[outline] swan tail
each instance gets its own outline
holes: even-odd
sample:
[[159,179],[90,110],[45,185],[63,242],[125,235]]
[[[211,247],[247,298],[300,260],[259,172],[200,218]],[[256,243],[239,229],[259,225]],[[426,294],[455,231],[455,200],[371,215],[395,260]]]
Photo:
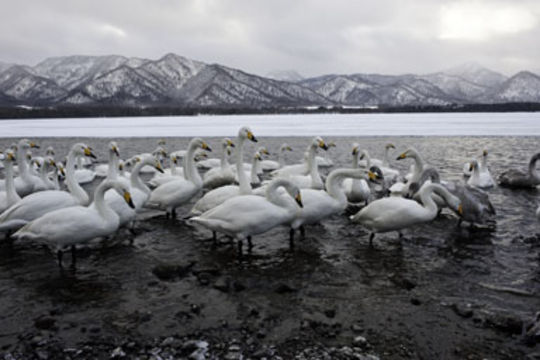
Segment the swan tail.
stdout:
[[193,223],[201,225],[209,229],[216,231],[221,231],[221,232],[228,227],[226,223],[220,220],[203,218],[199,216],[196,216],[189,219],[187,223]]

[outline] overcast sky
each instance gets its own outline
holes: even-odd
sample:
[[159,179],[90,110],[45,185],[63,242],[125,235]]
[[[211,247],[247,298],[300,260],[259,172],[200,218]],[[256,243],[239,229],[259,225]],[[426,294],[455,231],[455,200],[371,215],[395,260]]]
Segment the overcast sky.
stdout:
[[391,74],[404,73],[428,73],[472,61],[508,74],[524,69],[540,71],[540,0],[474,1],[420,0],[215,0],[4,0],[0,14],[0,61],[34,64],[47,57],[78,54],[95,55],[115,54],[156,59],[169,52],[210,63],[218,63],[263,75],[271,71],[293,69],[306,76],[334,73],[374,72]]

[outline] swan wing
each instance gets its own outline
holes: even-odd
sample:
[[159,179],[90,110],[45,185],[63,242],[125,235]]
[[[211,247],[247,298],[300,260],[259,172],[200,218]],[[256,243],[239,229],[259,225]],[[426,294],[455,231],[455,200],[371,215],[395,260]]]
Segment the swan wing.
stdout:
[[212,190],[208,192],[200,199],[196,202],[191,211],[191,214],[198,215],[203,213],[221,204],[226,201],[226,200],[239,195],[240,191],[238,186],[234,185],[228,185]]

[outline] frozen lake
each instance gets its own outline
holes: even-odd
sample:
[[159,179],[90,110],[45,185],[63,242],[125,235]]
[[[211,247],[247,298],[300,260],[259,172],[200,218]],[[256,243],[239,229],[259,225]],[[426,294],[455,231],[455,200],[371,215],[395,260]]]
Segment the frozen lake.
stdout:
[[5,120],[0,121],[0,137],[106,137],[193,136],[234,136],[240,126],[248,125],[260,136],[311,136],[315,135],[338,136],[404,136],[408,135],[445,136],[463,135],[468,136],[498,136],[502,135],[517,136],[540,136],[540,113],[417,113],[413,114],[324,114],[302,115],[280,115],[188,116],[108,118]]

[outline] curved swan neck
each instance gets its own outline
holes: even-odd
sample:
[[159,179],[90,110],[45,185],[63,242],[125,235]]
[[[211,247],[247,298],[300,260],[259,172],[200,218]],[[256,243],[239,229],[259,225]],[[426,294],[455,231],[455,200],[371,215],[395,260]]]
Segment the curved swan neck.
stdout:
[[417,170],[418,171],[422,171],[424,167],[425,163],[425,162],[419,153],[415,150],[410,150],[410,157],[414,159],[415,161],[415,166]]
[[10,160],[4,162],[6,174],[5,182],[6,196],[8,204],[9,205],[13,204],[21,199],[19,195],[17,194],[14,183],[13,172],[13,165],[12,161],[8,161]]
[[39,172],[40,178],[49,189],[55,188],[54,187],[54,183],[49,179],[48,174],[49,168],[49,164],[47,159],[44,159]]
[[279,168],[281,168],[285,165],[284,152],[286,151],[284,147],[282,147],[279,152],[278,155],[278,160]]
[[252,184],[257,184],[261,181],[260,180],[257,173],[257,168],[260,162],[257,156],[254,156],[252,160],[251,167],[250,179]]
[[140,177],[140,172],[142,168],[146,165],[152,165],[152,164],[143,160],[139,162],[138,162],[133,169],[130,176],[130,185],[134,188],[136,188],[148,195],[152,192],[151,191],[146,184],[143,183]]
[[279,187],[284,187],[288,192],[287,197],[290,193],[289,191],[292,189],[290,181],[283,179],[276,179],[269,184],[265,192],[265,195],[268,201],[280,207],[284,208],[288,208],[289,210],[296,211],[297,206],[292,203],[285,197],[279,195],[278,191]]
[[104,180],[96,189],[94,195],[94,204],[100,216],[108,220],[114,218],[114,217],[118,218],[118,216],[108,205],[104,200],[105,192],[110,189],[113,188],[113,184],[111,180]]
[[540,153],[536,154],[530,159],[528,170],[530,176],[535,179],[540,181],[540,176],[536,170],[536,163],[539,159],[540,161]]
[[359,153],[360,152],[356,151],[353,154],[352,159],[353,157],[352,164],[352,168],[354,169],[358,169],[359,167],[358,160],[359,162]]
[[424,185],[419,192],[419,196],[425,208],[431,212],[437,212],[438,208],[432,196],[433,191],[444,199],[447,204],[451,204],[452,202],[456,202],[460,201],[445,188],[441,185],[433,183]]
[[76,155],[73,149],[68,155],[66,167],[66,178],[65,182],[69,191],[77,200],[80,204],[84,206],[88,205],[89,201],[88,195],[81,186],[77,182],[74,175],[75,171],[75,167]]
[[326,182],[326,190],[328,194],[345,206],[347,202],[347,198],[345,194],[344,189],[341,185],[342,180],[346,178],[361,179],[367,180],[366,171],[363,169],[336,169],[331,172],[328,176]]
[[236,166],[239,185],[240,194],[244,195],[251,194],[252,190],[251,186],[244,171],[243,154],[243,147],[245,139],[243,136],[238,136],[237,141],[237,161]]
[[480,164],[483,169],[485,169],[487,166],[487,155],[485,152],[482,156]]
[[228,145],[224,144],[223,149],[221,156],[220,163],[221,169],[222,171],[226,171],[229,167],[230,166],[228,162],[227,155],[227,146]]
[[17,157],[19,173],[21,178],[26,179],[29,177],[28,163],[27,161],[25,148],[19,144],[18,148],[17,149]]

